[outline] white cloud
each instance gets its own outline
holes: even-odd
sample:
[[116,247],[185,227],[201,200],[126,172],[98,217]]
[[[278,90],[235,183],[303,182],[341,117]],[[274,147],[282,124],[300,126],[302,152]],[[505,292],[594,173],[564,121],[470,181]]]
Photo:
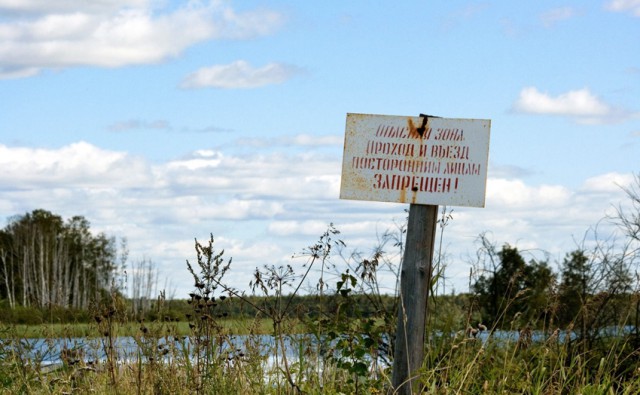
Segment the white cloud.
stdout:
[[26,13],[39,14],[71,12],[102,13],[128,7],[144,7],[149,4],[149,0],[120,0],[98,1],[83,1],[79,2],[75,0],[49,0],[45,1],[37,0],[0,0],[0,10],[15,13]]
[[[82,142],[55,149],[0,146],[0,217],[4,218],[42,207],[66,218],[83,214],[91,223],[94,230],[128,238],[132,261],[145,255],[158,263],[161,278],[169,277],[178,291],[177,296],[183,296],[192,284],[183,261],[194,258],[193,238],[205,241],[212,232],[218,249],[226,249],[226,256],[233,258],[231,286],[246,289],[251,273],[258,265],[290,263],[289,257],[315,242],[331,221],[343,232],[337,237],[368,255],[377,244],[382,234],[405,220],[407,205],[339,200],[340,158],[318,154],[311,146],[305,154],[292,153],[286,146],[279,152],[258,147],[249,154],[240,155],[231,150],[202,148],[184,158],[157,164],[152,164],[123,152],[115,152]],[[450,268],[447,275],[458,290],[465,290],[469,268],[466,256],[475,249],[474,241],[481,232],[490,230],[496,243],[508,242],[523,248],[548,250],[559,258],[572,249],[588,228],[600,220],[611,206],[626,199],[621,186],[629,185],[633,178],[631,174],[609,173],[588,178],[579,188],[570,189],[559,184],[533,185],[513,176],[490,177],[488,181],[487,205],[485,209],[454,208],[453,220],[445,230],[444,243],[450,256]],[[393,289],[393,280],[389,279],[385,289]]]
[[264,86],[283,83],[299,73],[299,69],[293,66],[277,63],[270,63],[260,68],[256,68],[241,59],[230,64],[224,65],[218,65],[202,68],[186,76],[181,84],[181,88],[203,88],[208,87],[226,89],[251,88],[256,88]]
[[487,184],[487,193],[486,200],[495,207],[510,208],[535,208],[564,206],[571,197],[571,192],[566,188],[561,186],[543,185],[534,187],[526,185],[524,181],[517,179],[503,179],[489,178]]
[[518,100],[515,105],[516,109],[523,112],[542,114],[548,114],[578,116],[602,116],[606,115],[612,111],[610,107],[601,101],[586,88],[567,92],[554,97],[539,91],[534,87],[527,87],[522,90]]
[[640,17],[640,0],[612,0],[607,3],[606,8],[612,11],[617,12],[628,12],[634,16]]
[[592,177],[586,180],[583,185],[583,191],[589,193],[598,193],[613,194],[618,193],[624,188],[628,188],[633,183],[634,177],[632,174],[608,173]]
[[177,198],[172,200],[172,205],[175,204],[174,208],[170,210],[176,222],[184,221],[186,218],[198,219],[198,222],[209,219],[214,220],[243,220],[250,219],[254,220],[275,218],[274,217],[284,212],[284,207],[282,203],[273,201],[261,200],[235,199],[231,198],[226,201],[216,203],[208,206],[206,199],[200,198],[191,198],[186,201],[181,201]]
[[170,169],[179,169],[181,168],[191,170],[214,168],[219,166],[222,160],[223,155],[219,152],[211,150],[199,150],[194,153],[192,158],[174,161],[168,163],[167,166]]
[[554,97],[546,93],[540,92],[536,87],[527,87],[522,89],[513,107],[516,112],[536,114],[543,114],[565,116],[570,117],[581,123],[604,123],[621,121],[627,118],[631,115],[629,112],[615,108],[604,102],[596,96],[587,88],[569,91],[558,95]]
[[289,236],[293,234],[298,235],[316,236],[321,234],[327,229],[327,221],[311,220],[302,221],[291,220],[287,221],[273,221],[268,226],[268,231],[274,235],[285,236]]
[[178,55],[187,48],[201,41],[213,39],[246,39],[271,33],[282,24],[283,18],[280,14],[267,10],[238,13],[221,1],[215,1],[205,4],[194,1],[172,11],[153,7],[160,3],[143,1],[99,2],[86,2],[85,6],[72,8],[70,4],[78,2],[59,1],[43,6],[34,2],[16,3],[4,0],[0,7],[15,11],[29,11],[34,14],[11,15],[0,23],[0,67],[0,78],[13,78],[31,76],[44,69],[54,69],[78,66],[118,67],[135,64],[155,63]]
[[78,142],[56,150],[25,148],[21,147],[15,148],[5,146],[0,144],[0,166],[3,170],[0,176],[0,185],[17,188],[48,187],[55,185],[63,185],[75,187],[92,187],[109,186],[116,182],[121,186],[134,186],[149,185],[153,179],[149,166],[141,160],[130,156],[122,152],[116,152],[103,150],[85,142]]
[[540,18],[544,26],[549,27],[553,26],[560,21],[567,20],[577,15],[578,13],[575,9],[571,7],[566,6],[552,9],[540,15]]
[[344,139],[342,136],[332,135],[319,136],[315,136],[304,134],[299,134],[290,139],[291,144],[301,146],[310,146],[331,145],[340,146],[344,144]]

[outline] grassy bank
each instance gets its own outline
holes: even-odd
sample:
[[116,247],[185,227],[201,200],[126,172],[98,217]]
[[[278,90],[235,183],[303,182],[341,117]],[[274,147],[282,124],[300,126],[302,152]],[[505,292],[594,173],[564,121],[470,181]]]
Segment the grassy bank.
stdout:
[[[5,334],[10,333],[14,336],[25,339],[68,338],[99,338],[104,336],[97,325],[87,323],[65,324],[50,324],[46,323],[38,325],[15,325],[5,326]],[[156,332],[162,329],[169,330],[177,336],[187,336],[193,333],[188,321],[167,323],[157,322],[133,322],[115,323],[113,335],[117,337],[122,336],[132,337],[138,335],[141,328],[146,327],[148,331]],[[273,330],[273,321],[269,319],[251,319],[231,318],[219,320],[222,332],[240,335],[248,335],[252,330],[254,334],[270,334]],[[297,328],[301,331],[303,327]]]

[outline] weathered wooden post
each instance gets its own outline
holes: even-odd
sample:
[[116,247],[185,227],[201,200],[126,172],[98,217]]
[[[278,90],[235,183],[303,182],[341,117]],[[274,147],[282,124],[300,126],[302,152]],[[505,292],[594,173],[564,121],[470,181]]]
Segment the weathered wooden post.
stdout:
[[438,205],[450,205],[484,207],[489,146],[490,120],[450,119],[426,116],[412,117],[358,114],[347,114],[340,198],[401,203],[411,203],[404,255],[401,271],[400,307],[398,315],[392,382],[394,393],[409,394],[421,391],[416,373],[423,363],[430,286]]
[[428,313],[428,302],[431,279],[435,237],[438,209],[438,205],[427,205],[411,204],[410,209],[404,255],[400,276],[401,285],[400,290],[400,304],[397,324],[392,384],[399,394],[411,394],[419,389],[414,372],[422,366],[426,331],[426,320]]

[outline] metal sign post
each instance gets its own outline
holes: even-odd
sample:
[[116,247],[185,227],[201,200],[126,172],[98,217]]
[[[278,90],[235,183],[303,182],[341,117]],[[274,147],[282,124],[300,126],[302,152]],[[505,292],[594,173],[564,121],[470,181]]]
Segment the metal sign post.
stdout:
[[438,208],[438,204],[479,207],[484,207],[489,146],[490,120],[450,119],[427,116],[411,117],[358,114],[347,114],[340,198],[345,199],[411,203],[404,255],[401,269],[400,304],[398,314],[392,383],[396,394],[410,394],[421,389],[416,386],[418,377],[416,372],[423,364],[427,316]]

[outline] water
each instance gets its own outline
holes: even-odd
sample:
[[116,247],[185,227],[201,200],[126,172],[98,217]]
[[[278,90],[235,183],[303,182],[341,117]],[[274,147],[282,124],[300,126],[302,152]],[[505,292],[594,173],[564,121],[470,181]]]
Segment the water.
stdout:
[[[107,338],[62,338],[58,339],[22,339],[11,341],[4,339],[0,344],[0,352],[4,342],[5,350],[13,350],[27,363],[43,366],[60,365],[64,359],[82,359],[85,363],[102,362],[107,360],[107,353],[110,348]],[[152,338],[116,337],[112,343],[114,359],[123,364],[137,362],[141,359],[148,362],[150,357],[169,360],[178,356],[195,359],[194,349],[195,345],[190,337],[182,337],[178,338],[166,337],[156,339]],[[243,355],[249,347],[266,357],[273,353],[276,345],[273,336],[267,335],[238,335],[226,337],[218,341],[216,349],[218,353],[233,356]],[[291,337],[287,336],[284,340],[288,359],[300,357],[300,342],[302,338],[298,336]],[[163,354],[164,349],[168,351]]]
[[[6,339],[0,340],[0,360],[3,349],[16,351],[26,363],[38,364],[42,366],[54,366],[62,364],[66,350],[73,350],[70,358],[80,358],[85,362],[106,361],[109,348],[106,338],[61,338],[59,339],[21,339],[13,341]],[[168,360],[177,356],[194,359],[194,344],[190,337],[173,338],[165,337],[156,339],[150,338],[119,337],[114,339],[113,350],[115,359],[120,363],[132,363],[141,360],[148,361],[150,357]],[[270,335],[236,335],[218,339],[217,353],[240,357],[250,349],[263,357],[267,363],[273,363],[276,344],[274,337]],[[319,347],[331,347],[322,344],[315,337],[306,335],[292,335],[284,338],[287,359],[291,360],[305,357],[305,349],[311,347],[320,355]],[[498,331],[491,334],[487,331],[478,333],[477,338],[485,343],[490,339],[507,342],[517,342],[521,334],[516,331]],[[617,336],[629,334],[636,330],[633,326],[603,328],[598,335],[609,336]],[[551,334],[540,331],[532,331],[530,341],[535,342],[545,342]],[[558,341],[563,342],[568,338],[572,340],[578,337],[578,333],[561,331],[558,335]],[[168,350],[163,356],[163,350]]]

